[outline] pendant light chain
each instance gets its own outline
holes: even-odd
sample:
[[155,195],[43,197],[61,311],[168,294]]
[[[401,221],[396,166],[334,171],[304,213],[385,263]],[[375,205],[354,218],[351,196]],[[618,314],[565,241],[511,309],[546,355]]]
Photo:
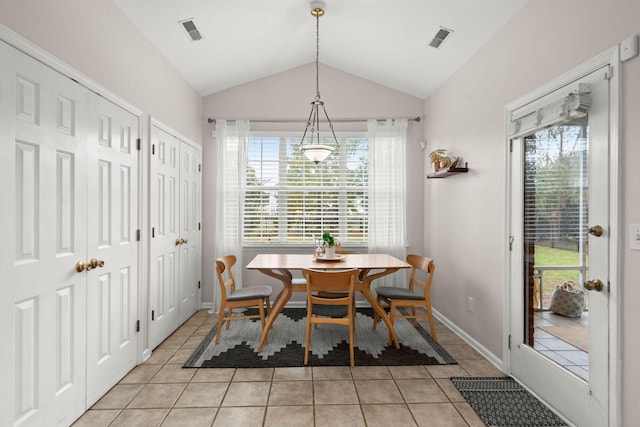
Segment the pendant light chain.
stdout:
[[316,14],[316,99],[320,101],[319,82],[319,20],[320,14]]

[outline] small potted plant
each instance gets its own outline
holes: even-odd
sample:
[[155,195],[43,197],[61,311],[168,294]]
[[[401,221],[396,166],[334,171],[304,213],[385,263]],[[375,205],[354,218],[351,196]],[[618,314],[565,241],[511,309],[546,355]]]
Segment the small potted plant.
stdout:
[[336,246],[336,242],[333,236],[328,232],[324,232],[322,236],[325,248],[325,257],[330,258],[336,257],[335,256]]
[[438,171],[442,168],[446,168],[450,167],[452,168],[456,166],[460,158],[451,156],[446,149],[437,149],[428,154],[434,171]]

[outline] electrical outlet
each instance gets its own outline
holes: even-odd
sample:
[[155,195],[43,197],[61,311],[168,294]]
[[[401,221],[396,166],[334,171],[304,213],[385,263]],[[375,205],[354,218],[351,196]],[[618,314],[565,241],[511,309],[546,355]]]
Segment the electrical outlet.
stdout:
[[633,250],[640,250],[640,224],[630,224],[629,229],[630,249]]
[[473,297],[469,296],[468,299],[468,304],[467,302],[468,307],[468,311],[473,312],[474,312],[474,301]]

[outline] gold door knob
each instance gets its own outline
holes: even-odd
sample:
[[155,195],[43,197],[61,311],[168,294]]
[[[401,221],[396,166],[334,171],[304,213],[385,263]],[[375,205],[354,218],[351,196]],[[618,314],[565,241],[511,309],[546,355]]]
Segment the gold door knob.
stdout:
[[588,290],[594,290],[598,292],[602,291],[604,287],[604,285],[602,281],[598,279],[594,279],[596,280],[591,280],[584,282],[584,288]]
[[98,268],[102,268],[104,265],[104,261],[102,260],[98,260],[94,258],[89,261],[89,268],[86,269],[88,270]]
[[175,244],[177,246],[181,245],[182,243],[181,239],[176,239]]
[[188,239],[182,239],[182,243],[185,244],[189,243],[188,242]]
[[588,233],[594,236],[599,237],[603,234],[604,230],[600,225],[596,225],[592,227],[591,226],[588,230]]
[[78,273],[79,271],[79,273],[89,269],[89,265],[81,261],[80,261],[76,263],[75,268]]

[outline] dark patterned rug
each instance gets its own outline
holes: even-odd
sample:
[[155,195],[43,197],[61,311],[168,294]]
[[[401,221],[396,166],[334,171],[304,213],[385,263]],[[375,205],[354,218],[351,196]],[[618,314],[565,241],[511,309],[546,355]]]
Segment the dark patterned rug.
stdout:
[[452,377],[451,380],[462,395],[487,426],[494,427],[539,426],[551,427],[568,426],[557,415],[513,379],[509,377]]
[[[229,329],[223,326],[219,345],[215,344],[216,325],[186,362],[184,367],[229,367],[242,368],[265,367],[290,367],[303,366],[306,319],[306,308],[290,308],[284,310],[276,320],[262,352],[256,352],[261,335],[260,320],[242,320],[232,321]],[[357,309],[355,340],[355,365],[360,366],[384,365],[389,366],[455,364],[456,362],[442,347],[431,339],[430,335],[421,327],[414,327],[411,321],[404,319],[396,319],[395,328],[401,344],[400,349],[387,345],[388,330],[382,321],[375,330],[372,329],[373,311],[369,309]],[[341,325],[319,325],[312,333],[309,366],[349,366],[348,327]]]

